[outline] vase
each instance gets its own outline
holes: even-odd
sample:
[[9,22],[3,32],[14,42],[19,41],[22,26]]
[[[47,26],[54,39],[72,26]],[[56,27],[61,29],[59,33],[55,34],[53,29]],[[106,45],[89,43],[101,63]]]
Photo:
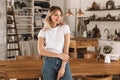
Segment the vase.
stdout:
[[110,54],[105,54],[105,61],[103,62],[107,63],[111,63],[110,56]]

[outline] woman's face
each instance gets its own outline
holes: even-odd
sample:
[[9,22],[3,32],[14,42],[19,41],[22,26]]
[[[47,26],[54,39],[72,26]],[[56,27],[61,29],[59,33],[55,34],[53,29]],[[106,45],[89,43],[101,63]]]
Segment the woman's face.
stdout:
[[61,14],[60,10],[56,10],[51,16],[51,18],[53,25],[56,25],[60,23],[62,18],[62,14]]

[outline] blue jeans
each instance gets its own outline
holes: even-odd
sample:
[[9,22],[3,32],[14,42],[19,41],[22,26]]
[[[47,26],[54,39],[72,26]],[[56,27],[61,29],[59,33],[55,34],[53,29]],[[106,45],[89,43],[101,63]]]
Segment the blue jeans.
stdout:
[[[59,70],[61,66],[62,60],[58,59],[59,58],[54,58],[46,57],[44,58],[43,71],[42,69],[43,79],[46,80],[57,80],[58,70]],[[68,61],[66,64],[64,76],[63,77],[62,76],[60,80],[73,80],[72,77],[69,65]]]

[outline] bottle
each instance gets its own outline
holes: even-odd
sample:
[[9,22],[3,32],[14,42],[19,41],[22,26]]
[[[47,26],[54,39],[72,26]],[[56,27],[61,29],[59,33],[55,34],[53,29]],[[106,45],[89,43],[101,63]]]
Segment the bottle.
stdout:
[[117,35],[118,34],[116,29],[115,31],[115,35]]
[[83,33],[83,37],[85,37],[86,39],[87,35],[87,31],[84,31]]

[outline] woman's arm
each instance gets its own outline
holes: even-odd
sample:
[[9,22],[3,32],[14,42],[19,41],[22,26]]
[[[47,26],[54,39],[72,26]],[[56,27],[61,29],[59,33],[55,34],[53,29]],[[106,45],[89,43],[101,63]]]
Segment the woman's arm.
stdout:
[[39,37],[38,40],[38,53],[43,56],[52,57],[59,58],[65,61],[67,61],[69,58],[70,57],[66,54],[59,54],[45,50],[44,42],[45,44],[45,42],[43,37]]
[[[70,38],[70,33],[67,33],[64,37],[65,40],[64,45],[64,53],[62,54],[67,54],[68,55],[69,50]],[[58,80],[64,75],[65,71],[66,61],[62,61],[61,67],[58,73],[57,80]]]
[[[69,51],[70,38],[70,33],[67,33],[64,37],[65,41],[64,42],[64,52],[63,53],[68,55]],[[62,61],[62,63],[61,68],[65,68],[66,62],[67,61]]]

